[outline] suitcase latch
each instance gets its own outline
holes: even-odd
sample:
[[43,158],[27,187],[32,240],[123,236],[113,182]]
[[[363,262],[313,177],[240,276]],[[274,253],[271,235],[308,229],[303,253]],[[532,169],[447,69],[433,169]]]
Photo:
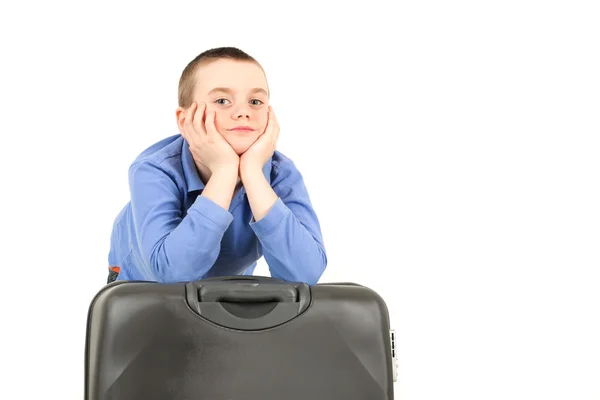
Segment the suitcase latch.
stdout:
[[397,370],[398,366],[397,364],[396,343],[395,338],[396,340],[395,330],[391,328],[390,333],[391,350],[392,360],[392,369],[393,381],[396,382],[397,380],[398,374]]

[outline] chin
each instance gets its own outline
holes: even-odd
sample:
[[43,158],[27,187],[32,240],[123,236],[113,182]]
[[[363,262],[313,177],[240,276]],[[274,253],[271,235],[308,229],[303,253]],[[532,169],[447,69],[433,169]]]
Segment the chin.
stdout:
[[254,143],[257,139],[257,137],[239,138],[226,138],[227,141],[239,157],[240,156],[245,153]]
[[247,147],[234,147],[234,150],[238,156],[240,156],[242,155],[248,150],[249,146],[245,146]]

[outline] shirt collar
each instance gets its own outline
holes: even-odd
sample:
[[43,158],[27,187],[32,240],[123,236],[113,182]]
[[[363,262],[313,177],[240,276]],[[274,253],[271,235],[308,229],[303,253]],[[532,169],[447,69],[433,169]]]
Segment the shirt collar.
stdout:
[[189,145],[187,141],[183,137],[182,150],[182,165],[184,177],[187,184],[188,189],[188,193],[194,191],[203,190],[205,186],[201,179],[199,175],[192,155],[189,149]]
[[[188,193],[195,191],[203,190],[205,186],[199,175],[187,141],[183,137],[182,150],[182,165],[184,177],[186,181],[188,189]],[[271,185],[272,158],[270,158],[263,168],[263,173],[267,181]]]

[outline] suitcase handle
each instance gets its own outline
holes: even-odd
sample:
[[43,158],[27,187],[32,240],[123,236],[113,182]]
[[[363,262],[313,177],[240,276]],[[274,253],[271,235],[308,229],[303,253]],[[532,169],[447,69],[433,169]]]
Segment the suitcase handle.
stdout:
[[252,276],[246,277],[237,276],[206,279],[188,283],[186,287],[187,303],[199,316],[224,327],[241,330],[262,330],[283,324],[297,317],[307,309],[311,299],[309,286],[305,283],[295,282],[286,282],[276,279]]
[[298,302],[298,294],[295,286],[288,284],[271,283],[267,284],[253,283],[244,283],[233,284],[229,282],[221,282],[217,284],[202,285],[199,290],[199,302],[226,302],[241,303],[264,302]]
[[225,282],[234,281],[242,281],[265,282],[271,282],[286,283],[286,281],[276,278],[264,276],[248,275],[233,275],[231,276],[220,276],[204,278],[196,282],[201,283],[219,281]]

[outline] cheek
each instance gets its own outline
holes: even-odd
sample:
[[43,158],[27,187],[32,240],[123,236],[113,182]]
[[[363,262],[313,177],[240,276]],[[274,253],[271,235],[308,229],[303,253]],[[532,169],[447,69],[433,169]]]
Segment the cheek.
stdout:
[[261,114],[260,122],[260,126],[263,131],[265,130],[268,124],[268,114],[266,111],[262,116]]
[[206,111],[214,111],[216,112],[215,117],[215,126],[218,132],[222,134],[225,131],[226,127],[222,125],[224,124],[221,122],[225,120],[225,118],[219,110],[209,109]]

